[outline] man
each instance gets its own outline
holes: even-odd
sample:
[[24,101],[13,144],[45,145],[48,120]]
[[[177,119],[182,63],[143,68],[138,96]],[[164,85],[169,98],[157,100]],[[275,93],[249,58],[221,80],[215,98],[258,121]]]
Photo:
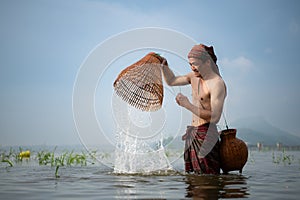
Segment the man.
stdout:
[[191,84],[192,90],[192,102],[187,97],[180,93],[176,97],[176,102],[181,106],[193,113],[191,126],[188,126],[186,133],[183,137],[185,141],[185,150],[184,154],[185,168],[186,172],[193,172],[199,174],[218,174],[220,173],[218,132],[216,126],[221,116],[224,102],[226,95],[226,87],[224,82],[220,75],[218,68],[216,64],[217,59],[212,46],[210,47],[200,44],[193,47],[188,55],[189,62],[192,72],[182,76],[175,76],[165,60],[163,61],[162,70],[166,83],[171,86],[177,86]]

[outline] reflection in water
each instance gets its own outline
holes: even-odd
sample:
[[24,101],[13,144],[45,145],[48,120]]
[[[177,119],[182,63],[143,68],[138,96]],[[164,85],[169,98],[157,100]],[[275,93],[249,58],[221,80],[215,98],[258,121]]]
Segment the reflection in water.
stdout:
[[[165,191],[163,188],[159,187],[160,183],[164,183],[164,178],[158,178],[161,177],[161,176],[155,175],[145,175],[139,174],[131,175],[127,175],[123,174],[125,175],[118,175],[116,181],[114,181],[114,185],[113,186],[115,190],[116,188],[116,196],[113,197],[116,199],[165,199],[166,197]],[[163,184],[162,184],[161,187],[168,186]],[[169,176],[162,176],[163,177],[171,177]]]
[[230,198],[245,198],[249,195],[248,191],[247,181],[246,183],[247,178],[241,175],[222,175],[218,176],[210,175],[186,175],[186,182],[188,185],[186,189],[187,192],[186,197],[198,198],[203,199],[209,199]]
[[114,185],[114,188],[117,189],[117,196],[114,197],[117,199],[124,199],[125,197],[128,198],[128,197],[136,195],[137,191],[136,186],[136,181],[130,176],[117,176],[118,180],[115,182],[118,183]]

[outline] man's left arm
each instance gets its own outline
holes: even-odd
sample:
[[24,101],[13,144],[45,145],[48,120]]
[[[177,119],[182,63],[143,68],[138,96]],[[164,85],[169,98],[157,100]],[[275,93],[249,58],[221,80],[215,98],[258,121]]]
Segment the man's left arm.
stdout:
[[211,119],[210,121],[214,123],[218,123],[221,117],[223,111],[223,107],[226,95],[226,89],[225,85],[223,81],[219,81],[215,83],[211,90]]
[[209,87],[210,89],[211,110],[207,110],[202,107],[199,107],[191,103],[186,96],[185,96],[180,93],[176,96],[176,102],[181,106],[192,112],[192,113],[205,120],[213,123],[217,123],[220,119],[222,113],[224,101],[226,96],[226,90],[225,85],[223,81],[219,81],[214,83]]

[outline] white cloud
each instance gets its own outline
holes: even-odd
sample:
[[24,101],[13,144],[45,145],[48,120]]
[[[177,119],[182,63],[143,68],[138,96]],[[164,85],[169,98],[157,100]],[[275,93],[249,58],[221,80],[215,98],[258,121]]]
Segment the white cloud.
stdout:
[[252,61],[244,56],[240,56],[236,58],[230,60],[229,58],[225,58],[221,60],[220,61],[221,66],[225,69],[229,69],[236,70],[240,72],[247,72],[252,69],[253,69],[254,65]]

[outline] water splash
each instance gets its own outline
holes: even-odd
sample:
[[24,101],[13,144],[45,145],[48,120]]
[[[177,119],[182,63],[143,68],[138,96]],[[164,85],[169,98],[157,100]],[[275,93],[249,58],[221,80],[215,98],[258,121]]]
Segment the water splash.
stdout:
[[114,173],[148,173],[167,170],[171,170],[172,168],[165,153],[164,148],[162,144],[162,140],[157,143],[151,142],[148,140],[142,140],[137,137],[133,137],[126,133],[120,131],[117,134],[118,140],[118,144],[116,145],[115,156],[115,160]]
[[[152,119],[155,118],[163,117],[164,111],[157,115],[152,115],[148,113],[140,111],[124,103],[115,94],[113,105],[115,116],[115,120],[117,125],[116,136],[115,161],[114,168],[114,173],[122,173],[131,174],[140,173],[144,174],[155,173],[159,171],[165,171],[172,170],[172,167],[165,153],[165,150],[163,144],[163,138],[162,127],[164,126],[163,119]],[[160,123],[153,124],[155,121]]]

